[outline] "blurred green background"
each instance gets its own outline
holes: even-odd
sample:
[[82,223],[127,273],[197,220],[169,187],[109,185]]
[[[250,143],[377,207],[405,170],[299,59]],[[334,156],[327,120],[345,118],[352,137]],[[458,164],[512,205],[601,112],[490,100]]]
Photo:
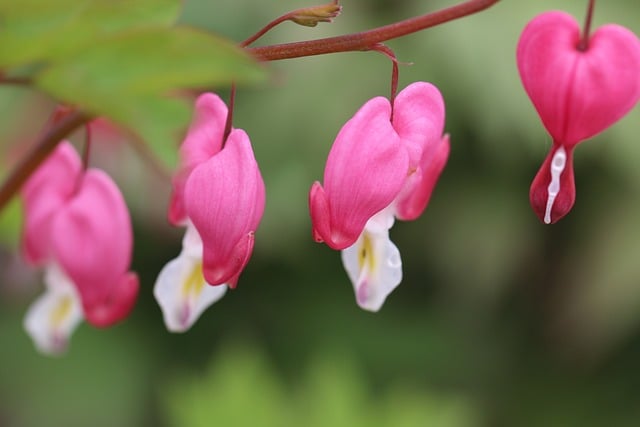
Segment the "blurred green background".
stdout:
[[[160,268],[179,253],[182,231],[171,228],[164,220],[170,185],[117,135],[98,134],[91,161],[110,172],[124,192],[132,212],[136,237],[133,266],[141,278],[141,294],[134,312],[124,323],[103,331],[81,324],[65,356],[50,359],[37,353],[21,325],[30,302],[42,291],[41,276],[21,263],[17,249],[20,225],[18,200],[0,214],[0,426],[388,426],[637,426],[640,422],[640,276],[640,109],[636,108],[614,127],[578,147],[575,158],[577,201],[572,213],[553,227],[540,224],[528,205],[528,187],[551,144],[520,83],[515,64],[515,47],[522,27],[538,13],[552,9],[565,9],[582,22],[587,1],[505,0],[483,13],[387,43],[401,60],[400,89],[416,80],[431,81],[442,90],[447,106],[446,131],[451,134],[452,153],[427,211],[418,221],[396,224],[391,233],[404,261],[404,280],[377,315],[359,310],[338,253],[311,240],[306,194],[313,180],[321,179],[326,155],[339,128],[369,97],[389,94],[390,63],[377,53],[347,53],[269,63],[269,80],[261,85],[239,87],[234,125],[249,132],[267,187],[267,206],[252,259],[235,290],[207,311],[187,334],[168,334],[151,291]],[[243,40],[277,15],[310,4],[299,0],[186,0],[181,22],[210,30],[233,40]],[[258,44],[285,42],[359,31],[454,4],[443,0],[345,0],[343,14],[334,24],[308,29],[285,23]],[[2,177],[34,140],[51,109],[51,100],[23,88],[0,87],[0,140]],[[622,0],[597,3],[594,27],[613,21],[640,33],[640,7]]]

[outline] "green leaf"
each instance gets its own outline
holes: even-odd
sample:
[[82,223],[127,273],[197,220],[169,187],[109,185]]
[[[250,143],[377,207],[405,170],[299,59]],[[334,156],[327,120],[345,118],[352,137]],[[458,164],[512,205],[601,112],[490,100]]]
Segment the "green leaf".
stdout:
[[0,67],[20,66],[61,57],[119,32],[133,28],[163,27],[170,25],[177,19],[182,3],[177,0],[0,0]]
[[36,85],[56,98],[96,115],[105,116],[130,129],[151,145],[152,149],[159,153],[167,167],[173,167],[175,147],[188,122],[188,108],[177,99],[168,96],[183,88],[195,88],[228,85],[233,81],[243,82],[255,81],[263,76],[263,71],[255,61],[232,43],[204,32],[188,28],[175,27],[140,30],[118,35],[94,45],[52,65],[35,77]]
[[0,211],[0,245],[2,245],[13,249],[18,247],[19,240],[22,221],[22,208],[19,200],[16,196],[9,204]]
[[172,383],[170,388],[164,394],[164,408],[167,412],[167,425],[185,427],[202,427],[214,425],[225,426],[243,426],[284,427],[292,425],[289,421],[290,399],[287,399],[284,386],[262,353],[252,348],[233,346],[212,361],[208,372],[195,376],[185,376]]

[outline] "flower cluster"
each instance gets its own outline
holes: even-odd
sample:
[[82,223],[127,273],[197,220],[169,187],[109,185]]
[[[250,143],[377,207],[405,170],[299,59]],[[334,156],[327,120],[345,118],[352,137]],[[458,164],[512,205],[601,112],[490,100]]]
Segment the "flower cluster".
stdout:
[[[400,252],[388,235],[396,219],[405,221],[416,220],[424,211],[448,159],[450,148],[449,137],[444,132],[445,108],[442,95],[434,85],[422,81],[410,85],[396,95],[397,63],[394,69],[392,100],[378,96],[366,102],[338,133],[326,161],[323,180],[311,185],[308,201],[314,239],[342,252],[342,261],[353,287],[357,304],[366,311],[378,311],[403,278]],[[75,327],[83,319],[96,326],[108,326],[124,318],[133,307],[139,288],[137,275],[129,271],[132,249],[131,221],[123,198],[113,181],[102,171],[85,168],[74,148],[64,141],[22,187],[26,215],[23,236],[23,252],[27,262],[44,268],[47,291],[28,310],[24,325],[39,349],[50,354],[62,351]],[[254,238],[265,208],[265,186],[247,133],[231,126],[229,109],[217,95],[207,92],[196,99],[194,117],[180,149],[180,165],[174,177],[167,218],[172,225],[186,228],[180,254],[163,267],[153,289],[168,331],[183,332],[189,329],[206,309],[236,285],[253,252]],[[576,145],[606,129],[632,109],[640,98],[640,41],[633,33],[617,25],[605,25],[590,36],[581,33],[575,19],[562,12],[547,12],[535,18],[525,27],[517,47],[517,65],[525,88],[554,143],[530,188],[530,202],[543,223],[554,223],[567,214],[575,202],[572,153]],[[334,2],[327,11],[304,10],[302,19],[329,20],[340,10]]]
[[[395,219],[410,220],[417,218],[426,207],[436,181],[446,162],[449,151],[448,137],[442,137],[444,122],[444,103],[440,92],[430,83],[415,83],[400,93],[392,104],[380,96],[369,101],[340,131],[330,153],[325,174],[325,189],[317,182],[312,187],[309,200],[314,236],[334,249],[343,250],[343,262],[356,290],[358,304],[368,310],[379,310],[387,295],[400,283],[402,273],[399,252],[387,235]],[[205,310],[224,295],[228,287],[234,288],[252,252],[254,235],[264,210],[265,188],[248,136],[241,129],[232,129],[226,140],[224,133],[228,111],[226,106],[218,96],[206,92],[196,102],[194,119],[180,150],[181,162],[174,179],[168,217],[173,225],[186,227],[182,253],[163,268],[156,282],[154,294],[162,310],[166,326],[171,332],[187,331]]]
[[75,149],[64,141],[30,178],[22,189],[25,208],[25,215],[22,244],[25,259],[31,264],[45,268],[46,292],[30,307],[25,319],[25,327],[40,350],[47,353],[58,353],[64,350],[70,335],[83,318],[90,324],[100,327],[108,326],[126,317],[134,305],[138,290],[138,276],[128,271],[131,260],[133,239],[131,221],[122,195],[109,176],[97,169],[84,170]]

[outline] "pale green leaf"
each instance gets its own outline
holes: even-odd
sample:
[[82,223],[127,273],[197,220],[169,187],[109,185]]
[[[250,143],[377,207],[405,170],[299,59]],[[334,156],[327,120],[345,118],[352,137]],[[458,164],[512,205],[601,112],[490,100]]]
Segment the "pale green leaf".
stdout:
[[262,77],[263,71],[256,62],[233,44],[210,34],[192,29],[176,27],[141,30],[115,36],[54,64],[36,76],[36,85],[56,98],[99,116],[106,116],[133,131],[151,145],[168,167],[173,167],[175,147],[188,122],[188,109],[174,97],[179,89],[225,86],[234,81],[254,81]]
[[18,245],[22,220],[22,209],[21,204],[18,198],[14,198],[9,204],[0,211],[0,245],[15,249]]
[[169,26],[175,21],[179,13],[181,4],[179,0],[25,0],[17,1],[0,0],[0,67],[18,66],[58,58],[85,46],[90,46],[99,40],[127,29]]

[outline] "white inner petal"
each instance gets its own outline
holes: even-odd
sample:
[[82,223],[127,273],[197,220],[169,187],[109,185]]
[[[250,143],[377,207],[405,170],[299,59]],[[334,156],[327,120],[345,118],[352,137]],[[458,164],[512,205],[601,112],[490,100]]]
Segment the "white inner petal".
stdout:
[[382,306],[386,298],[398,285],[402,279],[402,265],[398,248],[389,240],[388,230],[379,231],[378,227],[374,227],[375,233],[366,227],[354,245],[342,251],[342,262],[353,285],[358,305],[365,310],[378,311]]
[[383,233],[387,231],[394,225],[395,219],[394,215],[395,207],[393,203],[377,213],[369,219],[364,229],[372,233],[378,234],[379,233]]
[[203,244],[201,237],[192,222],[188,221],[186,227],[186,231],[182,242],[183,250],[188,255],[195,258],[202,258]]
[[[227,285],[212,286],[205,282],[202,270],[202,244],[195,228],[188,228],[183,243],[183,249],[178,257],[168,262],[161,271],[154,286],[154,295],[163,312],[163,316],[167,329],[172,332],[185,332],[191,327],[208,307],[221,298],[226,293]],[[194,249],[198,244],[201,246],[199,251]]]
[[38,350],[46,354],[60,354],[66,350],[70,336],[84,318],[80,299],[72,282],[57,265],[53,264],[46,268],[44,279],[46,290],[29,308],[24,320],[24,327],[33,340]]
[[551,179],[548,189],[548,196],[544,218],[544,222],[547,224],[551,223],[551,212],[556,198],[560,191],[560,177],[566,165],[566,152],[563,147],[559,147],[555,153],[551,161],[551,165],[550,169]]

